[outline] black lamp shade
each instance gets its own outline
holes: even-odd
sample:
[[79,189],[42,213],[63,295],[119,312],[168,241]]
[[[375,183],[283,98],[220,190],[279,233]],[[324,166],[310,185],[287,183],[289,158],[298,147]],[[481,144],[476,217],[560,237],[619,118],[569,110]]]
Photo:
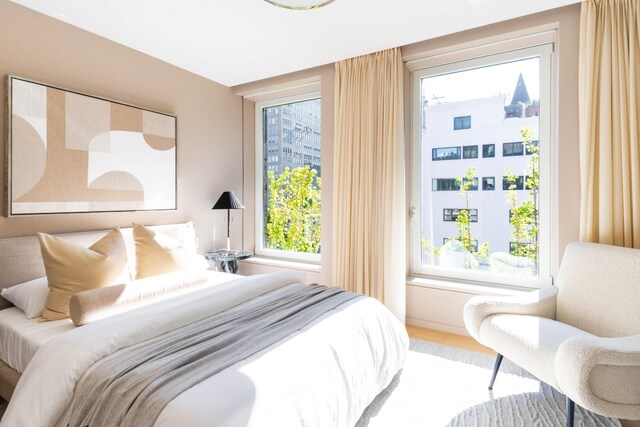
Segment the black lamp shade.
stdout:
[[244,205],[240,201],[236,195],[231,191],[224,191],[212,208],[213,210],[224,209],[245,209]]

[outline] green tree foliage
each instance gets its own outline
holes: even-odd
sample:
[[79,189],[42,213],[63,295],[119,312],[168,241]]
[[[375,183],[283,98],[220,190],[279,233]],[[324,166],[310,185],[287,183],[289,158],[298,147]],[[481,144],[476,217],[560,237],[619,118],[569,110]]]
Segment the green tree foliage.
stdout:
[[[478,258],[481,263],[487,261],[490,252],[489,243],[487,242],[482,243],[476,250],[471,230],[470,211],[470,203],[471,197],[469,192],[476,181],[475,176],[475,167],[470,167],[466,172],[464,177],[456,177],[456,183],[460,189],[459,196],[464,200],[464,209],[461,209],[456,219],[456,224],[458,231],[458,235],[457,240],[459,240],[467,251]],[[466,262],[468,268],[470,263]]]
[[432,244],[430,240],[423,238],[421,240],[421,245],[424,251],[425,259],[426,264],[434,264],[436,259],[439,255],[439,248]]
[[512,170],[506,170],[509,191],[505,199],[511,204],[510,213],[510,223],[512,227],[511,233],[514,238],[516,245],[512,253],[517,256],[531,259],[534,263],[536,272],[539,264],[539,211],[538,207],[539,195],[539,146],[533,142],[533,129],[525,128],[520,130],[524,146],[527,153],[531,153],[526,172],[525,188],[529,190],[529,198],[521,203],[517,204],[516,182],[518,177]]
[[307,166],[292,169],[286,168],[277,178],[273,171],[268,171],[268,203],[266,217],[266,248],[309,253],[319,253],[321,238],[321,178],[316,176],[318,171]]
[[464,200],[464,209],[460,210],[455,222],[458,229],[458,238],[457,238],[468,251],[472,253],[475,251],[474,242],[471,231],[469,211],[470,207],[470,197],[469,190],[473,187],[475,170],[475,167],[470,167],[463,178],[459,176],[455,178],[458,186],[460,188],[459,195]]

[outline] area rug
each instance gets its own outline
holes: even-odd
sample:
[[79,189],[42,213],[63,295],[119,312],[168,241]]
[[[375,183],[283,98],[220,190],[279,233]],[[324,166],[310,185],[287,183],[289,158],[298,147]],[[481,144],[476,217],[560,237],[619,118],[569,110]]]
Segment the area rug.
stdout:
[[[495,358],[484,354],[412,339],[409,354],[402,372],[394,380],[368,407],[356,427],[425,426],[432,427],[560,427],[566,425],[565,397],[547,385],[541,383],[525,371],[505,359],[502,364],[492,392],[487,389]],[[620,427],[619,420],[599,416],[576,406],[575,427]]]

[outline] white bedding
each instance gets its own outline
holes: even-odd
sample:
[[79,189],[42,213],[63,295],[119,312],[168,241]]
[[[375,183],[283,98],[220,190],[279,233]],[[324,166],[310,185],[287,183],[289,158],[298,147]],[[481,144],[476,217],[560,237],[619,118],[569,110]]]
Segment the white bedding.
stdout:
[[21,373],[25,370],[28,364],[35,354],[38,349],[50,339],[67,331],[74,329],[74,326],[70,319],[66,319],[48,322],[39,322],[37,318],[31,319],[27,319],[23,311],[16,307],[12,307],[4,310],[0,310],[0,359],[17,371]]
[[[39,322],[39,318],[27,319],[24,313],[17,306],[0,311],[0,359],[20,373],[24,371],[38,349],[51,338],[75,328],[70,319],[66,319],[47,322]],[[215,285],[239,279],[243,276],[213,271],[207,271],[209,285]],[[187,288],[182,291],[187,292],[192,289]]]
[[[361,298],[344,304],[281,342],[227,369],[184,392],[168,405],[157,420],[156,425],[225,426],[349,426],[355,423],[368,403],[387,385],[403,364],[408,347],[408,338],[403,327],[381,303],[369,298]],[[202,318],[299,280],[295,274],[277,274],[265,276],[252,276],[239,281],[205,289],[101,320],[61,334],[45,343],[35,355],[21,378],[0,426],[44,426],[65,424],[65,411],[71,399],[75,382],[94,361],[116,350]]]

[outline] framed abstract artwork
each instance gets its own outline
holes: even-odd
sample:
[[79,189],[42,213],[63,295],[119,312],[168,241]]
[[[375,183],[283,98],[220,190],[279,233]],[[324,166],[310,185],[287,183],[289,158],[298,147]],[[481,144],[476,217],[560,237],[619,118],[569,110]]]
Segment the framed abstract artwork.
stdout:
[[176,209],[176,117],[108,100],[63,89],[13,76],[7,76],[8,127],[6,170],[6,216]]

